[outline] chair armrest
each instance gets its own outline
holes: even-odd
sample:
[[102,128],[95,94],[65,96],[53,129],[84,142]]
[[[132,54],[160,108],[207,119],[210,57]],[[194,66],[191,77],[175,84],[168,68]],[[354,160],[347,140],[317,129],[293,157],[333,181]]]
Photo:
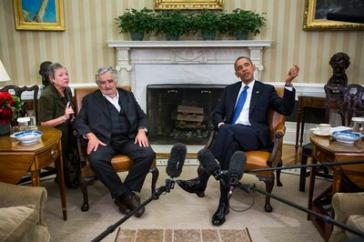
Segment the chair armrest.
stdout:
[[75,131],[74,129],[73,134],[76,138],[77,147],[77,151],[79,156],[81,167],[84,167],[86,164],[86,158],[87,140],[82,137],[82,135],[79,135],[79,134],[76,129]]
[[335,212],[335,219],[338,221],[345,223],[349,216],[352,215],[364,215],[364,192],[359,192],[357,193],[338,193],[334,194],[332,201],[332,205]]
[[216,134],[216,131],[213,129],[212,129],[209,136],[208,140],[205,146],[204,147],[205,149],[209,149],[207,148],[211,147],[213,141]]
[[276,167],[281,160],[282,154],[282,150],[283,138],[285,134],[285,127],[284,123],[280,123],[275,129],[273,140],[273,148],[271,153],[268,159],[267,164],[271,167]]
[[47,192],[44,187],[40,187],[24,186],[11,184],[0,182],[0,207],[24,206],[29,205],[34,205],[37,212],[39,216],[40,224],[45,225],[44,213],[43,213],[45,205],[47,198]]

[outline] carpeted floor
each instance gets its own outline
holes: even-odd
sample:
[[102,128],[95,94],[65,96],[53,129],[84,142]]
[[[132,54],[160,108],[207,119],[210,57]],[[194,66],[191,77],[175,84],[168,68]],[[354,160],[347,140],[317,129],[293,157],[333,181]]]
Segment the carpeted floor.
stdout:
[[250,234],[247,228],[240,230],[216,229],[121,229],[119,228],[114,242],[172,242],[170,241],[177,242],[251,242]]
[[[177,186],[169,193],[152,202],[147,205],[145,214],[140,218],[132,217],[120,226],[125,229],[224,229],[242,230],[247,227],[254,242],[280,242],[284,241],[307,242],[319,242],[323,241],[311,222],[306,220],[305,213],[272,199],[273,213],[264,213],[264,196],[257,193],[249,194],[238,190],[234,192],[231,202],[232,207],[239,210],[249,209],[243,212],[230,211],[224,224],[220,227],[211,226],[211,217],[217,208],[219,192],[219,185],[214,179],[210,178],[205,198],[201,198],[185,192]],[[68,221],[63,221],[57,184],[50,180],[41,183],[48,189],[48,200],[46,208],[46,214],[48,221],[48,225],[53,241],[72,241],[77,242],[90,241],[110,226],[122,218],[105,187],[99,181],[89,188],[90,208],[89,212],[81,212],[82,196],[80,190],[67,190]],[[282,174],[283,187],[274,187],[273,193],[303,206],[307,206],[307,193],[298,192],[298,175]],[[181,179],[196,177],[196,166],[184,166]],[[242,179],[243,183],[255,183],[260,190],[265,188],[264,184],[257,180],[256,176],[246,174]],[[148,176],[140,195],[143,201],[150,197],[150,185],[151,177]],[[330,184],[326,181],[316,180],[316,192],[321,192]],[[161,175],[158,181],[158,186],[163,185],[166,177],[165,172],[165,167],[159,167]],[[116,231],[106,237],[103,241],[115,241]],[[126,175],[121,173],[122,179]]]

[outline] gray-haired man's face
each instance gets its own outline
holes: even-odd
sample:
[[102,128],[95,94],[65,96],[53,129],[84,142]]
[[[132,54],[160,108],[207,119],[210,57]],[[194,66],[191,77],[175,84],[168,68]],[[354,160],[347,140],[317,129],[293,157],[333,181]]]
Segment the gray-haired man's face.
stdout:
[[105,73],[100,75],[99,78],[98,82],[99,88],[102,93],[107,96],[113,97],[115,96],[117,91],[116,87],[116,83],[114,80],[114,75],[111,73],[113,72],[107,72]]

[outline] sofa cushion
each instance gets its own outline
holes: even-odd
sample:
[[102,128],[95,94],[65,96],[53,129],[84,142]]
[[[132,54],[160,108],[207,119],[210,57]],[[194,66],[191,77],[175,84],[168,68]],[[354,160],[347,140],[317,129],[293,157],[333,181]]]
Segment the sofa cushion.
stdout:
[[34,208],[35,207],[30,205],[28,206],[20,206],[0,208],[0,241],[9,242],[14,241],[18,241],[28,232],[32,232],[39,219],[38,214]]
[[[364,232],[364,216],[362,215],[350,215],[346,223],[346,225],[350,227],[351,228],[358,230],[362,232]],[[345,233],[349,239],[359,238],[355,235],[354,234],[347,231],[345,231]]]

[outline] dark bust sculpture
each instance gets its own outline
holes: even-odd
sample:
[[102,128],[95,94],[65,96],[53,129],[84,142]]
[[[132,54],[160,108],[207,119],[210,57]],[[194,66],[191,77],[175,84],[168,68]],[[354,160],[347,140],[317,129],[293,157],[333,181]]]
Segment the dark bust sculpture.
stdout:
[[333,74],[330,78],[324,88],[325,91],[327,102],[326,104],[328,109],[330,105],[330,102],[334,101],[335,102],[341,102],[342,99],[343,101],[343,93],[348,82],[347,76],[345,72],[345,70],[349,67],[350,63],[350,57],[346,54],[342,52],[338,52],[332,56],[329,63],[333,69]]
[[338,52],[332,56],[329,63],[333,69],[333,74],[330,79],[329,79],[327,84],[331,86],[347,86],[347,81],[348,83],[347,76],[345,70],[349,67],[350,63],[350,57],[346,54],[342,52]]

